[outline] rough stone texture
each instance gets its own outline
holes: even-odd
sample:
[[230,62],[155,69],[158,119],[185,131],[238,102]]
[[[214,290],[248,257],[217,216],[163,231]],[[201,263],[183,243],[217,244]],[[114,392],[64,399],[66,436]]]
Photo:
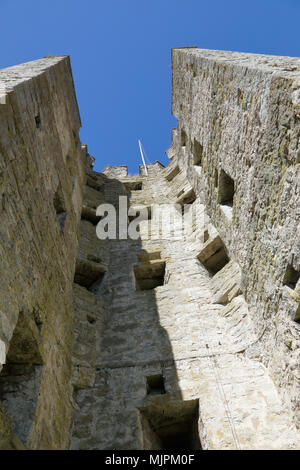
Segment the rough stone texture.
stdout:
[[[126,166],[106,166],[102,173],[93,172],[94,159],[77,138],[80,124],[68,58],[49,58],[0,72],[0,180],[2,185],[0,242],[2,282],[0,288],[0,360],[4,367],[0,376],[0,448],[145,449],[167,449],[175,439],[177,446],[208,449],[300,449],[299,423],[300,209],[299,181],[300,89],[300,59],[273,57],[186,48],[172,51],[173,75],[172,113],[179,121],[167,153],[171,161],[167,169],[159,162],[140,168],[139,175],[130,176]],[[96,236],[97,208],[102,202],[113,204],[118,212],[119,195],[134,209],[149,208],[148,216],[136,223],[133,211],[128,214],[128,221],[139,226],[140,239],[99,240]],[[166,217],[168,203],[180,204],[171,234],[167,235],[154,209],[157,203]],[[189,232],[181,233],[182,216],[189,220]],[[193,204],[188,213],[182,213],[181,205]]]
[[7,363],[0,377],[0,399],[7,418],[0,420],[0,448],[44,448],[51,449],[68,448],[73,411],[71,378],[72,370],[70,357],[73,338],[72,288],[78,242],[78,231],[82,202],[82,186],[85,176],[84,168],[85,164],[78,136],[80,121],[73,84],[69,57],[51,57],[0,71],[0,86],[3,96],[0,106],[0,172],[1,190],[0,267],[1,275],[0,298],[0,321],[1,365]]
[[[299,326],[294,320],[299,304],[298,287],[286,272],[288,264],[299,270],[299,194],[298,117],[295,111],[300,64],[300,59],[278,58],[192,49],[173,50],[173,113],[178,120],[178,128],[172,131],[172,144],[167,153],[172,162],[164,169],[158,162],[148,166],[148,178],[142,167],[139,176],[129,176],[125,167],[105,167],[104,175],[94,174],[95,178],[104,183],[103,200],[117,205],[118,196],[126,194],[132,206],[193,202],[193,209],[200,216],[189,234],[182,239],[157,237],[149,239],[147,233],[161,233],[157,220],[144,220],[139,224],[141,240],[113,240],[106,243],[109,254],[107,274],[89,295],[89,304],[98,311],[97,302],[101,300],[101,314],[83,341],[94,341],[92,363],[84,365],[87,378],[78,380],[72,449],[164,449],[160,426],[172,424],[182,425],[182,409],[199,400],[198,432],[203,449],[295,449],[300,447],[297,412],[299,406],[298,369]],[[164,284],[149,290],[136,289],[135,270],[141,264],[146,273],[156,258],[166,261]],[[164,390],[149,395],[148,376],[164,378]],[[78,335],[74,348],[80,348],[81,341]],[[82,321],[86,322],[83,308]]]
[[[249,313],[247,304],[240,292],[240,271],[232,261],[214,277],[200,264],[198,256],[203,244],[199,235],[208,228],[210,238],[216,237],[216,229],[202,216],[203,223],[188,239],[128,240],[115,240],[108,242],[109,258],[107,277],[89,296],[89,304],[99,311],[96,305],[100,299],[102,314],[94,324],[88,326],[85,315],[86,307],[81,304],[82,326],[78,329],[82,332],[88,327],[88,334],[78,334],[75,349],[83,348],[78,369],[84,370],[84,378],[78,376],[76,399],[77,407],[73,430],[73,449],[157,449],[164,448],[151,420],[154,412],[178,423],[182,406],[192,400],[199,400],[199,432],[202,448],[213,449],[254,449],[298,448],[300,444],[296,429],[286,405],[282,402],[266,368],[258,361],[247,357],[246,351],[258,342],[258,335]],[[130,191],[129,200],[134,204],[143,202],[147,207],[151,201],[166,202],[166,181],[164,169],[148,166],[149,176],[142,179],[142,191]],[[135,290],[134,265],[157,259],[157,252],[166,263],[165,285],[149,290]],[[124,178],[119,181],[107,178],[103,195],[107,202],[116,203],[119,194],[124,194]],[[166,394],[148,395],[146,377],[163,374]],[[226,296],[227,305],[215,304],[216,290]],[[148,219],[140,223],[140,235],[147,233]],[[203,211],[204,207],[197,199],[194,203]],[[177,193],[173,190],[173,199],[177,198]],[[74,299],[78,303],[78,291]]]
[[[188,176],[226,246],[230,257],[239,263],[243,276],[243,291],[250,308],[251,317],[259,332],[260,340],[255,347],[249,350],[248,355],[259,359],[268,369],[284,401],[295,416],[295,421],[299,426],[299,324],[294,321],[300,301],[299,282],[295,290],[287,293],[287,287],[282,287],[287,266],[291,264],[296,270],[300,271],[300,177],[299,142],[300,122],[299,118],[300,74],[300,59],[193,49],[173,50],[173,87],[172,112],[178,120],[178,129],[172,142],[173,153],[176,150]],[[234,180],[234,194],[232,207],[218,203],[220,176],[222,170]],[[201,176],[193,169],[192,142],[196,139],[203,148]],[[183,129],[186,137],[186,147],[182,155],[180,137]]]

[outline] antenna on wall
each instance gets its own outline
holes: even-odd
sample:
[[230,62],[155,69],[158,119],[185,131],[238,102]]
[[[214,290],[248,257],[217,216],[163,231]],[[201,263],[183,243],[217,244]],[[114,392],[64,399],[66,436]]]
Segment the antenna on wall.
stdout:
[[139,148],[140,150],[141,156],[145,171],[146,175],[147,177],[148,175],[148,170],[145,162],[142,146],[140,139],[138,139]]

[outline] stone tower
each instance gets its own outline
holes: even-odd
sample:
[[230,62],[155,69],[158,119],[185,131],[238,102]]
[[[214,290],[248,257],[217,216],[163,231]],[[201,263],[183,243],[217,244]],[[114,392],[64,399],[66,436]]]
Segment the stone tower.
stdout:
[[[0,415],[0,448],[8,449],[299,449],[300,237],[300,59],[185,48],[172,50],[173,85],[172,112],[179,124],[172,132],[172,143],[167,153],[171,163],[165,168],[159,161],[140,169],[140,175],[128,176],[127,166],[113,167],[107,165],[102,173],[93,171],[93,159],[78,138],[80,120],[68,57],[51,57],[0,71],[0,205],[1,215],[0,236],[2,281],[0,285]],[[98,206],[109,204],[117,211],[116,238],[100,240],[95,233],[100,220]],[[135,223],[140,237],[117,236],[121,232],[120,199],[129,207],[128,222]],[[166,209],[176,204],[177,216],[170,235],[165,233]],[[148,215],[137,221],[134,213],[145,207]],[[181,220],[187,220],[189,231],[181,233]],[[159,207],[162,219],[155,215]]]

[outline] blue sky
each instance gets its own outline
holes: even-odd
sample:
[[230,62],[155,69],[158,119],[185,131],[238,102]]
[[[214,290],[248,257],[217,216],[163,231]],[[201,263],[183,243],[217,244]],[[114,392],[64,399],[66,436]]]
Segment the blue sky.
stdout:
[[33,0],[0,0],[0,15],[1,19],[0,38],[1,49],[0,68],[50,55],[61,54],[70,54],[83,126],[80,133],[82,142],[88,144],[89,152],[96,157],[96,170],[101,171],[107,163],[114,165],[128,164],[130,173],[136,173],[140,162],[137,140],[140,136],[150,161],[160,160],[164,165],[169,161],[164,153],[170,144],[171,128],[176,126],[176,121],[171,115],[171,47],[194,45],[203,48],[230,50],[281,55],[300,56],[299,26],[300,14],[300,0],[253,0],[246,2],[239,0],[91,0],[53,0],[49,1]]

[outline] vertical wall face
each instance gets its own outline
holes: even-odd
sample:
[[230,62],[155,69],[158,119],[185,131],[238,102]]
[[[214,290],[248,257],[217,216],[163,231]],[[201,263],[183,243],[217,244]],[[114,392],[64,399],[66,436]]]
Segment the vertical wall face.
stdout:
[[[0,71],[0,273],[0,448],[99,449],[292,449],[299,448],[297,386],[300,305],[299,210],[300,60],[190,49],[173,51],[173,113],[178,120],[178,128],[172,132],[172,144],[167,153],[171,161],[166,169],[157,161],[135,176],[128,176],[127,167],[106,167],[102,174],[91,171],[92,159],[77,138],[80,123],[68,57],[52,57]],[[99,240],[96,235],[97,208],[102,202],[112,204],[118,216],[123,210],[127,221],[139,227],[140,238],[118,237],[120,220],[116,220],[117,239]],[[176,204],[177,217],[170,233],[163,231],[170,204]],[[184,234],[181,229],[184,204],[190,204],[189,230]],[[140,207],[148,209],[146,218],[134,220]],[[119,207],[119,197],[131,207],[130,213]],[[154,216],[159,207],[161,219]]]
[[[243,289],[259,339],[247,352],[248,357],[258,359],[267,365],[284,401],[299,423],[299,316],[300,294],[299,274],[300,270],[300,154],[299,140],[300,130],[300,59],[287,58],[194,49],[175,49],[172,54],[173,68],[173,90],[172,111],[178,122],[178,129],[174,132],[169,156],[178,155],[187,173],[188,178],[198,194],[227,248],[230,258],[236,260],[242,269]],[[195,165],[195,141],[201,149],[201,167]],[[182,135],[185,142],[183,148]]]
[[[241,269],[238,263],[228,257],[226,245],[205,214],[205,207],[200,201],[197,186],[189,183],[181,146],[177,148],[169,167],[164,168],[158,163],[148,166],[148,176],[141,174],[130,178],[124,168],[106,168],[105,174],[89,172],[83,206],[80,243],[75,275],[74,300],[76,314],[75,339],[73,351],[75,400],[76,404],[72,437],[72,449],[236,449],[279,449],[299,447],[299,435],[288,410],[278,394],[271,378],[261,362],[250,353],[259,340],[251,319],[241,284]],[[133,208],[151,207],[151,216],[139,221],[140,238],[98,240],[95,234],[93,207],[102,202],[113,204],[119,215],[119,195]],[[159,221],[154,215],[159,206],[163,211],[162,225],[166,225],[169,204],[177,202],[177,223],[172,226],[173,236],[158,229]],[[190,212],[197,212],[198,218],[193,220],[186,235],[180,233],[181,205],[185,201],[191,203]],[[105,275],[91,283],[91,273],[105,268]],[[131,211],[128,218],[131,223],[137,223]]]
[[[85,193],[83,217],[93,223],[92,211],[97,201],[112,203],[118,210],[118,197],[122,195],[133,208],[151,207],[151,214],[139,223],[141,238],[97,241],[89,225],[83,220],[74,291],[77,323],[74,349],[76,404],[72,444],[73,449],[168,449],[172,448],[211,449],[286,449],[299,448],[297,388],[297,370],[299,335],[299,190],[297,83],[299,60],[262,57],[187,49],[173,51],[173,113],[178,120],[178,128],[172,132],[172,144],[167,153],[172,162],[165,170],[158,162],[148,166],[148,177],[143,171],[134,177],[128,176],[126,167],[106,167],[103,174],[90,173]],[[191,204],[190,210],[199,216],[189,221],[190,231],[182,236],[177,225],[173,225],[173,237],[159,230],[153,208],[176,203],[181,218],[183,204]],[[88,274],[96,270],[89,253],[92,245],[99,265],[105,261],[105,275],[91,285]],[[129,213],[128,222],[134,222],[134,213]],[[91,192],[90,185],[99,190]]]
[[72,416],[71,351],[73,337],[72,288],[78,242],[78,232],[82,201],[82,185],[85,177],[82,150],[78,135],[80,121],[68,57],[50,57],[41,60],[0,71],[0,209],[1,213],[0,244],[1,255],[0,260],[1,283],[0,288],[0,347],[1,355],[0,397],[1,403],[0,443],[1,448],[25,446],[31,448],[66,448],[69,444],[69,433]]

